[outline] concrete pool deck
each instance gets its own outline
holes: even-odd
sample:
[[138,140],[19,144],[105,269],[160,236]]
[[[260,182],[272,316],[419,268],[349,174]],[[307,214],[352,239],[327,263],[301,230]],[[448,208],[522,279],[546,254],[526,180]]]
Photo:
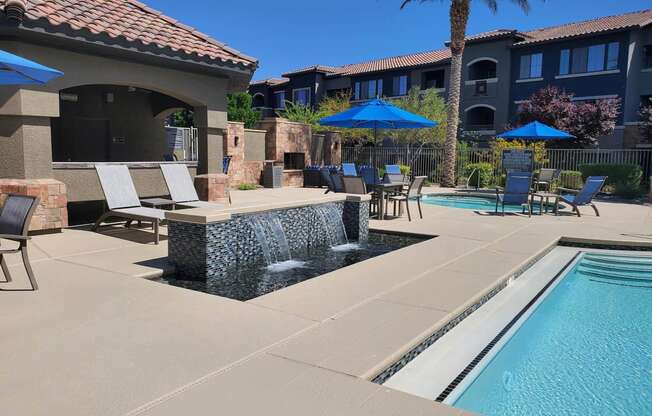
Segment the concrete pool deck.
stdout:
[[[166,261],[167,245],[164,236],[159,246],[152,245],[150,230],[107,229],[101,234],[71,228],[60,234],[35,236],[28,248],[41,289],[37,292],[0,292],[4,311],[0,317],[0,407],[5,414],[128,415],[228,414],[461,415],[463,411],[390,389],[368,381],[416,345],[562,237],[592,241],[599,240],[652,245],[652,208],[641,205],[603,202],[598,204],[603,217],[596,218],[589,208],[581,218],[569,215],[557,216],[481,215],[469,210],[424,205],[424,220],[372,221],[372,228],[434,235],[438,237],[243,303],[145,280],[172,270]],[[285,188],[233,192],[234,207],[322,198],[322,190]],[[15,279],[12,288],[26,283],[18,257],[7,257]]]

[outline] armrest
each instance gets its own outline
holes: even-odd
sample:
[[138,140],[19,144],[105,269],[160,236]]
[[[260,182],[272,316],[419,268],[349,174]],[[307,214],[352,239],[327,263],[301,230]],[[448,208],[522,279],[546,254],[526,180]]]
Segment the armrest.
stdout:
[[577,194],[581,191],[579,190],[573,189],[561,187],[558,187],[557,190],[559,192],[564,192]]
[[0,234],[0,239],[15,240],[20,241],[24,241],[29,240],[32,238],[28,236],[16,235]]

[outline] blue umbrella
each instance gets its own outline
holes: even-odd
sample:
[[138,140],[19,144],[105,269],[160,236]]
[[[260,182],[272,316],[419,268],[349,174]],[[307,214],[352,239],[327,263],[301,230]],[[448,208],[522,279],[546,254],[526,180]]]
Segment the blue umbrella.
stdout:
[[399,108],[391,104],[379,99],[374,99],[365,103],[340,113],[327,117],[323,118],[319,121],[320,125],[347,128],[365,128],[374,129],[374,133],[378,128],[385,129],[434,128],[438,123]]
[[7,85],[32,84],[44,84],[53,79],[62,76],[62,72],[45,66],[10,53],[0,50],[0,85]]
[[548,140],[571,139],[576,137],[565,132],[546,125],[537,121],[535,121],[515,129],[498,135],[498,137],[506,139],[540,140]]

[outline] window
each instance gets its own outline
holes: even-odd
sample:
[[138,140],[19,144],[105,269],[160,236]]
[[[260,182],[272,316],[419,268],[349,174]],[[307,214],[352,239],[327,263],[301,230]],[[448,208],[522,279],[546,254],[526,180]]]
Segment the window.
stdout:
[[377,90],[376,97],[381,98],[382,98],[383,94],[383,81],[382,79],[378,79],[377,82]]
[[652,95],[643,95],[642,97],[641,95],[640,103],[642,107],[652,106]]
[[539,78],[542,74],[542,53],[538,53],[534,54],[521,56],[520,65],[520,79]]
[[575,48],[571,50],[565,49],[561,51],[559,73],[561,75],[587,73],[618,69],[619,49],[619,42],[613,42],[608,44],[600,44],[587,47]]
[[647,45],[643,47],[643,59],[642,68],[647,69],[651,69],[652,67],[652,45]]
[[377,84],[376,80],[370,80],[369,82],[368,80],[367,97],[370,98],[376,98]]
[[561,51],[560,59],[560,63],[559,74],[561,75],[565,75],[569,73],[570,61],[570,51],[569,49],[565,49]]
[[435,71],[431,71],[423,73],[422,89],[426,89],[435,88],[439,89],[444,88],[444,84],[445,70],[437,70]]
[[383,79],[376,79],[378,80],[373,80],[358,82],[354,82],[354,87],[353,100],[363,100],[370,99],[382,96],[383,90]]
[[480,60],[472,61],[473,63],[468,66],[468,81],[480,80],[484,80],[489,79],[496,78],[497,74],[497,61],[493,60],[493,58],[480,58]]
[[402,96],[407,94],[408,84],[408,79],[407,75],[402,75],[400,76],[395,76],[393,79],[393,83],[392,96]]
[[284,109],[285,107],[285,91],[279,91],[274,93],[274,108],[277,109]]
[[299,88],[301,89],[297,89],[293,90],[293,102],[295,105],[308,106],[310,105],[310,88]]
[[355,82],[354,87],[353,99],[356,100],[356,101],[361,99],[361,86],[360,82]]

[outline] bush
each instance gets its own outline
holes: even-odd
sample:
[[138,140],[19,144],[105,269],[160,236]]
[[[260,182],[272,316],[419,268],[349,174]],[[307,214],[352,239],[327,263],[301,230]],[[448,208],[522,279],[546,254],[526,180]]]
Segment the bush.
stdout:
[[561,171],[559,181],[560,186],[565,188],[572,189],[581,189],[583,185],[582,174],[581,172],[577,171],[563,170],[565,171]]
[[464,173],[468,180],[469,186],[477,186],[481,188],[485,188],[491,185],[493,178],[494,168],[492,164],[488,163],[473,163],[465,166]]
[[615,195],[627,198],[632,198],[638,196],[642,193],[642,186],[643,170],[638,164],[586,164],[579,167],[584,180],[590,176],[607,176],[606,187],[606,191],[613,192]]
[[257,189],[257,185],[248,183],[243,183],[239,185],[238,184],[238,189],[241,190],[245,191],[248,190],[253,190]]
[[411,168],[409,165],[405,165],[401,164],[402,165],[399,165],[401,173],[407,177],[409,177],[411,173]]

